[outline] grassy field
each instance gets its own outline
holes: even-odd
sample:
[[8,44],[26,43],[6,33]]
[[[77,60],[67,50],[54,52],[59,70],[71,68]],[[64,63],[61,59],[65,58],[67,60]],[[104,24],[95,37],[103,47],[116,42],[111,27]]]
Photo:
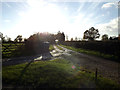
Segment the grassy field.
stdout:
[[107,59],[113,60],[117,61],[118,60],[118,56],[116,56],[108,54],[101,53],[97,51],[88,50],[79,48],[76,48],[71,46],[61,45],[63,47],[70,49],[74,51],[83,53],[96,56],[101,57]]
[[74,65],[69,61],[62,59],[57,59],[53,60],[47,61],[42,61],[26,63],[17,65],[7,66],[3,66],[2,71],[3,88],[4,87],[8,86],[6,85],[13,87],[20,87],[20,86],[24,88],[26,87],[37,88],[52,88],[50,87],[59,88],[88,88],[92,87],[100,89],[101,88],[116,88],[120,87],[116,82],[112,81],[102,77],[98,76],[98,79],[96,83],[95,81],[95,77],[94,72],[89,72],[81,67],[76,66]]

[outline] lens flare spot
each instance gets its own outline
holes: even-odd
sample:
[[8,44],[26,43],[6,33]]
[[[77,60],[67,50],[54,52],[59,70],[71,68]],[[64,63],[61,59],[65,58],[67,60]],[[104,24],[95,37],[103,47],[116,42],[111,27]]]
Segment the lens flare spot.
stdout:
[[77,68],[73,65],[72,68],[73,69]]

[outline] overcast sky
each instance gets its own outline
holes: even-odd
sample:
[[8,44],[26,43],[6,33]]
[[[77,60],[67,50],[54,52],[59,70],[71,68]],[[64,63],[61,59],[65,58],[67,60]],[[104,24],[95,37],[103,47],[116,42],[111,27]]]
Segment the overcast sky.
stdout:
[[85,2],[63,2],[65,1],[58,2],[54,0],[56,2],[48,2],[44,0],[26,0],[26,2],[2,2],[1,11],[2,9],[2,27],[0,31],[1,32],[9,37],[14,38],[18,35],[22,35],[27,38],[28,37],[32,34],[36,33],[37,32],[45,32],[56,33],[59,31],[64,32],[66,36],[67,35],[69,39],[73,37],[73,38],[77,37],[82,39],[84,31],[90,28],[90,27],[94,27],[100,31],[98,32],[102,35],[101,36],[104,34],[108,34],[110,36],[117,36],[118,34],[118,10],[117,3],[115,2],[95,2],[93,1],[89,2],[83,1]]

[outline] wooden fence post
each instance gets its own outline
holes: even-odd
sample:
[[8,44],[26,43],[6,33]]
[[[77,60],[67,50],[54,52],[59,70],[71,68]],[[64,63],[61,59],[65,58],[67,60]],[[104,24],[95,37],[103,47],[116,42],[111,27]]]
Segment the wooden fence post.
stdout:
[[96,67],[95,76],[95,82],[97,82],[97,73],[98,69]]

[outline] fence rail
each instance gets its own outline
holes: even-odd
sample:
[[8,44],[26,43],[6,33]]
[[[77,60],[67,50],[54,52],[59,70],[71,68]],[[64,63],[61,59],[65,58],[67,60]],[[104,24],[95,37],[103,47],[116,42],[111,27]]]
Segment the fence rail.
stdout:
[[7,43],[2,43],[2,58],[19,57],[17,56],[27,56],[41,54],[49,52],[49,43],[41,42],[36,42],[38,43],[34,42],[17,42],[19,43],[13,42],[5,42]]
[[24,42],[18,42],[20,43],[12,42],[4,42],[6,43],[2,43],[2,57],[5,58],[12,57],[19,54],[23,49],[23,48],[25,44]]

